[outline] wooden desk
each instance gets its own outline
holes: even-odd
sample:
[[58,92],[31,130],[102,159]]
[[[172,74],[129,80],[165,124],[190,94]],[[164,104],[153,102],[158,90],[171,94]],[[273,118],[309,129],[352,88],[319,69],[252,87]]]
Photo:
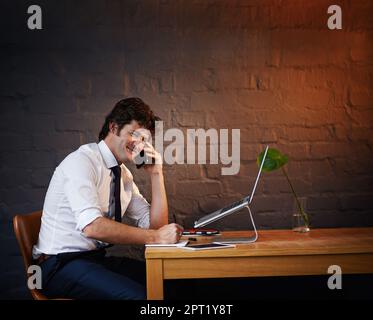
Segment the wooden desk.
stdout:
[[[361,273],[373,273],[373,228],[339,228],[337,229],[314,229],[310,232],[303,234],[287,230],[275,230],[259,231],[259,238],[257,242],[252,244],[239,245],[235,248],[199,251],[193,251],[177,248],[147,248],[145,252],[147,275],[147,299],[152,300],[160,300],[164,299],[163,286],[163,280],[168,279],[211,278],[246,277],[308,275],[327,274],[327,270],[330,265],[340,265],[343,274]],[[252,233],[245,231],[231,231],[223,233],[221,237],[246,236]],[[198,239],[198,243],[210,241],[213,239],[205,237]]]

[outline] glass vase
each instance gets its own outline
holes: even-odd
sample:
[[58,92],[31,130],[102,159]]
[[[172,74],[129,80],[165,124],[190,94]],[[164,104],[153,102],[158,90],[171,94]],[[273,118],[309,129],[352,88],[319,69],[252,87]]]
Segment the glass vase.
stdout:
[[[305,215],[307,215],[307,198],[305,197],[299,197],[298,200],[294,199],[293,213],[292,218],[292,230],[295,232],[305,233],[310,231],[309,221],[306,221],[304,214]],[[300,208],[299,207],[300,205],[303,210],[304,215],[303,213],[302,215]]]

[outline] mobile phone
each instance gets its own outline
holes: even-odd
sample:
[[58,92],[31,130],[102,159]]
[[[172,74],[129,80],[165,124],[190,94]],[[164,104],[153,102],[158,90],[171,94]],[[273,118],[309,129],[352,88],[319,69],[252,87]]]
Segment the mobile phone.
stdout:
[[188,229],[184,229],[183,234],[184,235],[215,235],[219,234],[219,230],[210,228],[211,229],[201,228],[192,228]]
[[152,157],[148,157],[145,153],[144,149],[142,150],[141,150],[139,154],[135,157],[134,161],[136,164],[136,168],[139,169],[144,165],[147,164],[153,164],[154,160]]

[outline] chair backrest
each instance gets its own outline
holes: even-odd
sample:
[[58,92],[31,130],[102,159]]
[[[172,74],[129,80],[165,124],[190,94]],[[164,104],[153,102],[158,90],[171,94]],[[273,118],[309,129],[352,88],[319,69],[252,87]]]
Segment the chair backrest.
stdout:
[[[22,215],[16,215],[13,219],[13,224],[15,235],[19,245],[23,259],[27,276],[27,278],[29,277],[28,270],[29,266],[33,263],[32,254],[32,250],[33,246],[37,243],[41,224],[42,211],[37,211],[30,214]],[[48,299],[36,289],[30,289],[31,293],[34,299],[41,300]]]

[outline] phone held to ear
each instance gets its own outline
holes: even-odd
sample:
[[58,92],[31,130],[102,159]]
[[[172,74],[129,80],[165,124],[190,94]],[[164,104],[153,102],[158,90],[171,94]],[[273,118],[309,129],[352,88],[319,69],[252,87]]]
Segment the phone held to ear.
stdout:
[[144,150],[141,150],[139,154],[134,158],[134,161],[136,165],[136,168],[139,169],[144,165],[147,164],[152,164],[154,163],[154,159],[153,158],[146,155]]

